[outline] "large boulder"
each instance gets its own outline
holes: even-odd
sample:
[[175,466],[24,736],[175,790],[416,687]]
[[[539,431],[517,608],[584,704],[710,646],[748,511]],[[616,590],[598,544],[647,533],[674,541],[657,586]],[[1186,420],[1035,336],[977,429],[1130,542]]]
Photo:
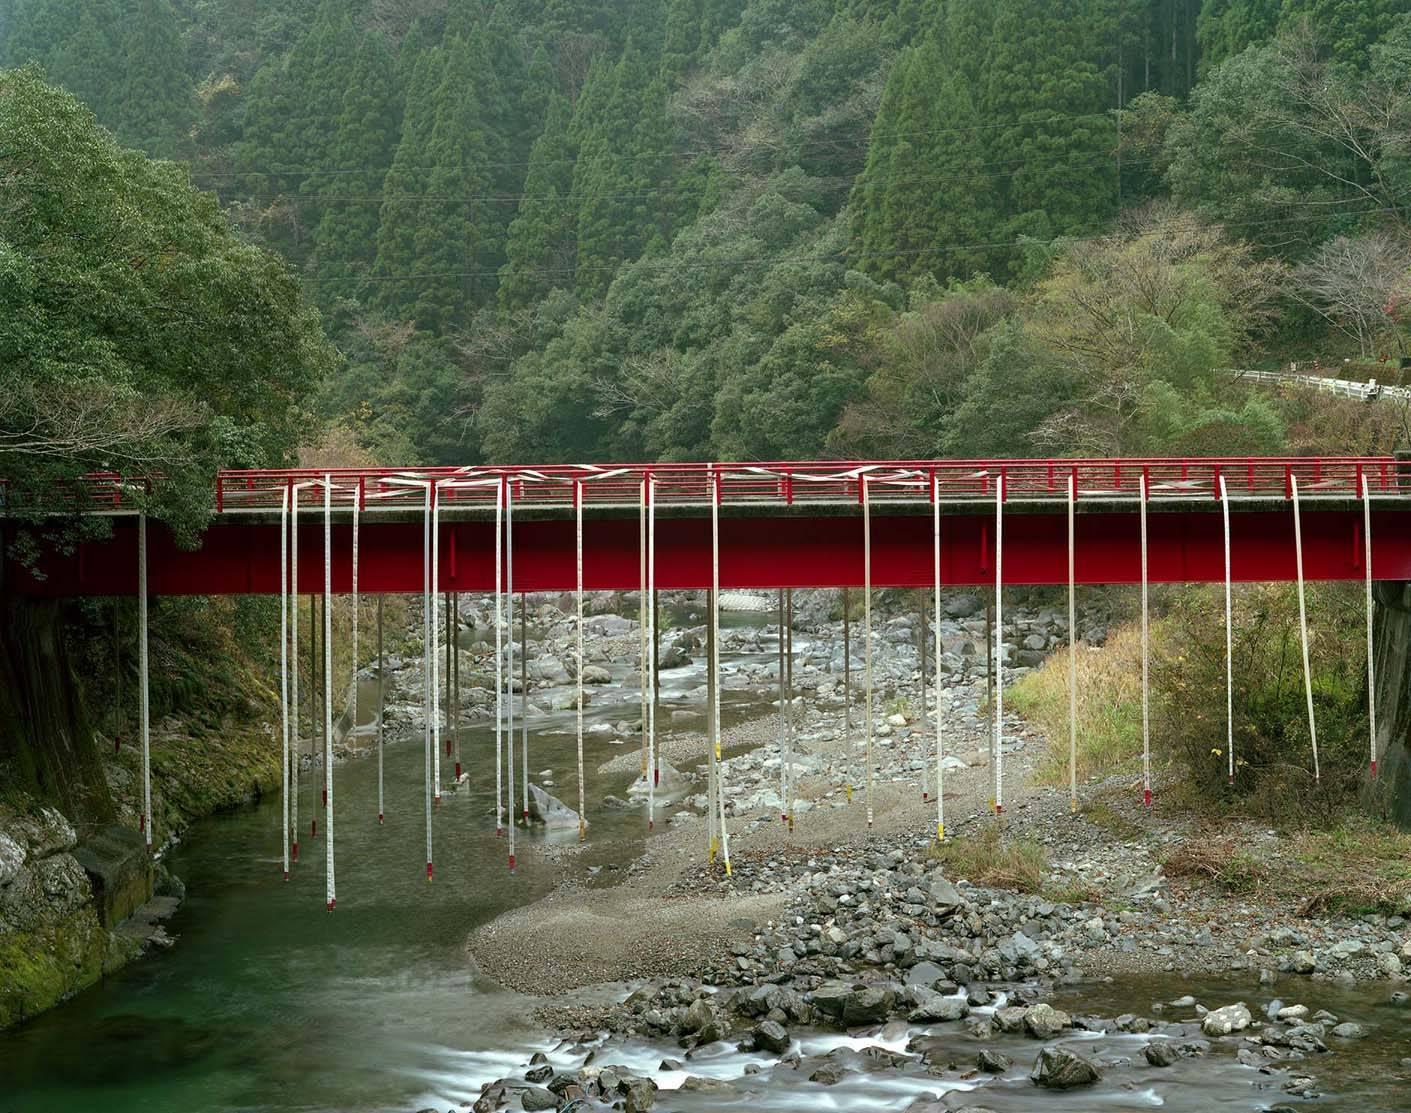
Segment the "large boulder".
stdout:
[[1068,1013],[1055,1009],[1047,1004],[1039,1004],[1029,1008],[1024,1017],[1025,1030],[1030,1036],[1040,1039],[1051,1039],[1056,1037],[1072,1023]]
[[1095,1063],[1071,1050],[1057,1046],[1049,1046],[1042,1049],[1030,1075],[1031,1081],[1038,1086],[1050,1089],[1068,1089],[1093,1084],[1100,1080],[1101,1072]]
[[789,1032],[783,1025],[771,1020],[765,1020],[753,1030],[754,1045],[758,1049],[780,1054],[787,1052],[791,1044],[791,1038]]
[[884,985],[857,986],[844,1002],[842,1017],[844,1024],[850,1027],[878,1023],[886,1020],[896,1002],[896,995],[893,989]]
[[541,825],[548,829],[578,829],[580,820],[578,813],[534,783],[529,784],[529,819],[531,824]]
[[961,1019],[969,1014],[970,1008],[966,1000],[958,996],[944,996],[938,994],[918,1004],[909,1014],[909,1020],[915,1023],[924,1023],[947,1022]]
[[1209,1036],[1223,1036],[1246,1029],[1252,1022],[1252,1014],[1243,1001],[1208,1012],[1202,1021],[1202,1031]]

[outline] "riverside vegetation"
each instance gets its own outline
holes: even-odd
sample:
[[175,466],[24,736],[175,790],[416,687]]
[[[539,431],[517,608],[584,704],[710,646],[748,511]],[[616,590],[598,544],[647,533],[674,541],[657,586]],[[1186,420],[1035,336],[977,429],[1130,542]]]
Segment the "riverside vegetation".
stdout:
[[[54,483],[97,469],[124,471],[153,517],[189,540],[204,525],[211,476],[221,466],[781,457],[1387,451],[1407,435],[1407,411],[1232,383],[1225,367],[1318,357],[1384,377],[1406,348],[1408,179],[1402,139],[1411,117],[1411,4],[1400,0],[636,0],[632,1],[292,0],[275,9],[221,0],[0,0],[0,215],[0,470],[7,484],[7,552],[22,560],[102,526],[74,519],[50,542],[30,529]],[[1224,785],[1217,605],[1206,592],[1159,598],[1154,687],[1166,789],[1189,817],[1250,824],[1162,852],[1167,876],[1196,890],[1271,894],[1310,914],[1371,917],[1362,946],[1372,963],[1404,910],[1403,846],[1362,777],[1361,635],[1355,599],[1332,589],[1311,594],[1326,783],[1309,785],[1286,590],[1239,592],[1238,781]],[[72,852],[133,819],[131,724],[136,719],[131,605],[42,608],[3,601],[2,1023],[28,1015],[96,978],[127,954]],[[158,600],[155,609],[158,838],[266,787],[273,772],[272,609],[256,603]],[[1122,784],[1133,749],[1131,636],[1116,620],[1102,653],[1085,651],[1082,774]],[[1063,770],[1059,658],[1020,681],[1014,703],[1058,750],[1031,749],[1040,784]],[[1029,889],[1051,851],[1007,843],[946,852],[950,868]],[[1075,823],[1127,838],[1130,821],[1098,792]],[[1277,873],[1285,847],[1251,831],[1286,831],[1301,871]],[[1044,885],[1091,896],[1081,869]],[[850,773],[837,761],[822,768],[834,791]]]

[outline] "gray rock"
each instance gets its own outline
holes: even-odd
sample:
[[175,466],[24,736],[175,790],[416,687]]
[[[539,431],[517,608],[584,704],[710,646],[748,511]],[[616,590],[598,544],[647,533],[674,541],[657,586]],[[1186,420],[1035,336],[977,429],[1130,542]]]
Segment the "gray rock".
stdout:
[[969,1014],[970,1009],[968,1004],[962,997],[937,995],[921,1003],[909,1013],[909,1020],[915,1023],[949,1022],[961,1019]]
[[1146,1045],[1143,1051],[1144,1057],[1150,1065],[1158,1067],[1169,1067],[1181,1057],[1176,1045],[1173,1041],[1163,1039],[1154,1041]]
[[26,851],[22,845],[5,832],[0,832],[0,887],[9,885],[18,875],[26,860]]
[[558,1110],[559,1106],[558,1096],[546,1089],[536,1086],[530,1086],[521,1091],[520,1097],[522,1110],[533,1111]]
[[655,1101],[656,1085],[654,1081],[648,1078],[635,1077],[622,1080],[618,1088],[625,1098],[625,1113],[642,1113],[652,1107]]
[[946,971],[930,961],[923,961],[917,963],[907,971],[905,981],[907,985],[918,985],[930,988],[947,977]]
[[848,1072],[847,1068],[840,1062],[829,1060],[820,1064],[809,1076],[809,1081],[816,1082],[823,1085],[831,1086],[841,1082]]
[[982,1049],[977,1056],[976,1065],[979,1070],[994,1074],[1002,1074],[1013,1066],[1012,1060],[1002,1053],[991,1049]]
[[582,679],[585,684],[603,685],[611,683],[611,674],[607,668],[597,665],[588,665],[583,668]]
[[1028,1009],[1024,1017],[1024,1027],[1030,1036],[1040,1039],[1053,1039],[1072,1023],[1068,1013],[1053,1008],[1046,1004],[1039,1004]]
[[930,900],[937,910],[943,912],[950,911],[959,907],[965,902],[953,885],[942,876],[937,875],[931,883],[929,892]]
[[1202,1031],[1208,1036],[1223,1036],[1246,1029],[1252,1021],[1252,1016],[1247,1006],[1241,1002],[1210,1011],[1202,1020]]
[[1067,1089],[1094,1084],[1102,1078],[1101,1072],[1095,1063],[1071,1050],[1057,1046],[1049,1046],[1042,1049],[1030,1075],[1031,1081],[1039,1086],[1051,1089]]
[[816,1008],[830,1017],[841,1019],[845,1004],[852,992],[852,986],[842,982],[825,982],[812,992],[812,1001]]
[[704,997],[698,998],[689,1005],[681,1021],[681,1031],[686,1034],[694,1034],[715,1023],[715,1016],[710,1004]]
[[791,1038],[789,1032],[783,1025],[772,1020],[765,1020],[753,1030],[754,1043],[757,1048],[779,1054],[786,1053],[791,1044]]
[[886,1019],[896,1002],[895,992],[888,986],[873,985],[858,987],[845,999],[842,1016],[845,1025],[856,1026],[880,1022]]
[[1011,965],[1020,965],[1026,963],[1031,963],[1042,955],[1042,947],[1028,936],[1021,932],[1016,932],[1007,939],[1001,941],[997,949],[1003,959]]
[[1336,1025],[1331,1029],[1330,1034],[1335,1037],[1348,1040],[1358,1040],[1367,1038],[1370,1034],[1370,1030],[1362,1024],[1354,1022],[1343,1022]]
[[541,825],[551,830],[558,829],[578,829],[580,820],[578,813],[532,782],[529,786],[529,817],[532,824]]

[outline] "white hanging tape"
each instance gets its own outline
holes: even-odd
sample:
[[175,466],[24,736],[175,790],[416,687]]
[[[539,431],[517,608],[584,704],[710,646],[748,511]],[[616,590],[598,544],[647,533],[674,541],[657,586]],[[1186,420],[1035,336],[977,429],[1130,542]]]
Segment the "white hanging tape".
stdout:
[[152,852],[154,822],[151,799],[150,720],[149,617],[148,588],[147,518],[145,510],[138,514],[138,594],[140,719],[143,804],[139,823],[148,854]]
[[1369,715],[1369,745],[1370,777],[1375,780],[1377,776],[1377,744],[1376,691],[1373,623],[1374,619],[1372,565],[1372,541],[1370,491],[1365,473],[1360,476],[1361,481],[1364,518],[1364,553],[1367,662],[1368,709]]
[[431,484],[427,481],[424,486],[423,546],[423,574],[422,591],[423,613],[423,693],[424,795],[426,874],[429,883],[433,878],[433,834],[431,773],[432,751],[432,708],[431,665],[430,658],[435,655],[431,640],[431,538],[432,494]]
[[495,599],[495,669],[496,685],[495,706],[496,710],[495,731],[496,759],[496,832],[499,837],[504,833],[503,739],[504,719],[504,665],[503,528],[503,517],[506,482],[502,477],[497,484],[495,515]]
[[719,515],[719,480],[717,476],[711,504],[712,560],[711,622],[712,678],[710,739],[716,770],[716,805],[718,809],[718,826],[726,876],[731,876],[732,868],[724,801],[725,795],[725,772],[720,739],[720,710],[719,601],[720,578]]
[[1229,498],[1226,480],[1222,473],[1219,478],[1223,525],[1224,565],[1224,617],[1226,682],[1227,772],[1228,782],[1233,786],[1236,770],[1233,712],[1233,627],[1232,604],[1232,558]]
[[995,621],[993,653],[994,657],[995,685],[994,746],[995,790],[994,808],[997,816],[1003,813],[1003,620],[1002,597],[1003,575],[1003,510],[1006,480],[1002,471],[995,485]]
[[870,502],[870,476],[864,474],[861,479],[862,490],[864,541],[864,629],[865,651],[865,752],[866,774],[866,820],[868,829],[872,827],[874,818],[873,777],[874,715],[872,621],[872,568]]
[[507,771],[508,868],[512,874],[516,868],[515,758],[514,735],[515,710],[513,693],[514,675],[514,649],[513,508],[513,486],[507,481],[505,485],[506,561],[506,606],[508,622],[506,685],[506,737]]
[[1294,516],[1297,582],[1304,684],[1314,766],[1315,783],[1320,782],[1320,767],[1309,656],[1309,643],[1306,614],[1305,585],[1299,492],[1297,477],[1290,472],[1289,476]]
[[936,476],[932,474],[933,543],[933,652],[935,672],[935,740],[937,818],[936,837],[938,842],[943,842],[945,837],[944,814],[943,714],[942,705],[943,684],[942,680],[941,591],[941,531],[939,490]]
[[290,588],[289,609],[291,738],[292,748],[290,771],[289,811],[290,819],[290,855],[293,862],[299,861],[299,797],[301,752],[299,698],[298,611],[299,588],[298,567],[298,498],[300,489],[308,484],[296,484],[290,488],[291,508],[290,533]]
[[1147,473],[1144,468],[1141,480],[1140,514],[1141,610],[1142,722],[1143,803],[1146,808],[1151,808],[1152,792],[1150,751],[1150,696],[1149,673],[1150,640],[1149,633],[1149,553],[1147,503],[1149,494]]
[[647,483],[644,477],[640,485],[639,520],[639,679],[641,748],[640,775],[645,779],[648,775],[647,727],[648,713],[648,611],[650,607],[647,584]]
[[289,848],[289,780],[290,745],[288,651],[288,585],[289,511],[290,489],[286,484],[281,497],[280,540],[280,675],[282,742],[281,797],[282,825],[282,854],[283,880],[288,881],[290,871]]
[[324,750],[326,881],[326,908],[331,912],[336,906],[336,894],[333,813],[334,806],[333,761],[333,730],[332,625],[331,620],[332,598],[332,531],[331,506],[332,484],[329,476],[324,476],[324,579],[323,592]]
[[583,670],[586,662],[584,636],[584,566],[583,487],[582,480],[575,482],[576,589],[576,622],[575,626],[577,659],[576,730],[579,827],[579,842],[586,840],[586,797],[584,775],[584,689]]
[[1077,812],[1077,777],[1076,773],[1077,751],[1077,649],[1076,626],[1076,513],[1077,479],[1076,470],[1070,474],[1067,513],[1068,535],[1068,608],[1069,642],[1069,768],[1070,812]]
[[[655,480],[649,476],[646,482],[647,490],[647,567],[649,630],[648,640],[649,666],[649,682],[655,686],[658,666],[657,651],[656,610],[655,503]],[[654,829],[655,803],[655,786],[658,775],[658,766],[655,742],[656,722],[656,698],[651,698],[648,707],[647,747],[649,768],[647,775],[648,803],[648,830]]]
[[430,673],[426,680],[432,717],[433,808],[439,808],[441,800],[441,762],[442,702],[439,649],[441,617],[439,582],[439,518],[440,510],[439,485],[433,482],[429,488],[431,504],[431,528],[430,589],[429,601],[431,628],[429,653]]

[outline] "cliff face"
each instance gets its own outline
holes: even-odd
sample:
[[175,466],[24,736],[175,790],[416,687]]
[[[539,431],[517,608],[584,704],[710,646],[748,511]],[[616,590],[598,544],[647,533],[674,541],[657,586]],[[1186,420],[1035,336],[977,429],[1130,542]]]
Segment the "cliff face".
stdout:
[[1386,582],[1375,585],[1374,649],[1376,664],[1377,748],[1380,756],[1378,781],[1368,787],[1369,804],[1385,811],[1389,818],[1401,828],[1411,830],[1411,584]]
[[78,857],[84,853],[73,825],[54,808],[41,805],[26,813],[0,806],[0,1029],[53,1006],[126,962],[141,949],[137,941],[114,930],[117,921],[105,922],[105,914],[117,907],[146,900],[151,890],[151,873],[143,854],[125,856],[127,884],[112,888],[108,902],[96,898],[94,885]]
[[[105,697],[90,695],[73,666],[75,656],[93,649],[85,633],[65,624],[65,612],[54,604],[7,601],[0,619],[0,953],[0,1028],[22,1021],[70,997],[141,953],[153,926],[147,917],[128,918],[148,902],[165,871],[153,868],[138,828],[141,793],[141,751],[129,732],[120,748],[96,726],[92,711]],[[257,667],[226,645],[223,652],[205,644],[185,658],[207,660],[225,682],[219,691],[190,682],[173,694],[166,688],[153,725],[151,746],[154,831],[158,847],[200,817],[247,802],[278,781],[277,709]],[[172,659],[182,658],[183,647],[163,644]],[[219,629],[227,625],[218,609],[211,623]]]

